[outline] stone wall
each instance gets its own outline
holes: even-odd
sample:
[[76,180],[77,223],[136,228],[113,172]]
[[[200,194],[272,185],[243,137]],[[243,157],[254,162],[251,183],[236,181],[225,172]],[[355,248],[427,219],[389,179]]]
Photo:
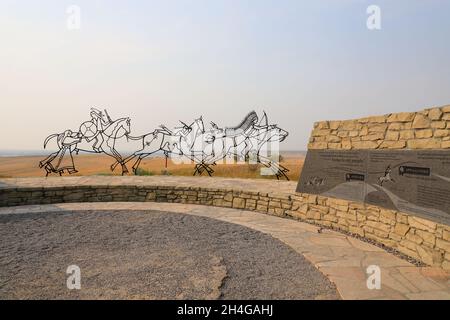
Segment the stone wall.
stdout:
[[[323,225],[330,226],[356,234],[376,241],[410,256],[420,260],[429,265],[440,266],[450,271],[450,227],[404,213],[356,202],[313,195],[299,194],[294,204],[300,208],[290,214],[302,219],[311,220]],[[432,108],[417,112],[406,112],[376,116],[352,120],[334,121],[323,121],[315,123],[307,149],[338,149],[342,150],[359,149],[446,149],[450,148],[450,105],[441,107]]]
[[0,190],[0,206],[12,206],[30,204],[46,204],[70,202],[145,201],[183,203],[196,204],[243,209],[283,217],[288,217],[345,231],[373,240],[432,266],[439,266],[450,271],[450,226],[439,224],[403,213],[354,202],[320,196],[292,192],[270,193],[224,188],[198,187],[183,187],[171,185],[150,186],[146,185],[113,185],[103,186],[72,185],[61,187],[16,187]]
[[446,149],[450,148],[450,105],[423,110],[419,112],[408,112],[389,114],[381,116],[375,116],[353,120],[335,121],[323,121],[315,123],[307,149],[424,149]]

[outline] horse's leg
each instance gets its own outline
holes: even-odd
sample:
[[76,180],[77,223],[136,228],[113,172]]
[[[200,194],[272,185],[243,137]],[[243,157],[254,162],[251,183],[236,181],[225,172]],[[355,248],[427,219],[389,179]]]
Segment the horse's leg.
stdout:
[[39,167],[41,168],[46,164],[49,162],[51,162],[59,153],[59,151],[52,153],[44,159],[39,162]]
[[133,172],[136,176],[137,172],[137,171],[143,158],[144,158],[142,154],[138,156],[138,158],[132,167]]
[[[136,154],[132,153],[134,154],[132,154],[124,159],[123,160],[123,161],[125,164],[132,160],[132,159],[136,157]],[[120,163],[118,161],[114,162],[111,166],[111,169],[114,170],[117,166]]]
[[278,175],[279,170],[278,168],[274,168],[273,163],[270,159],[260,155],[258,158],[259,161],[258,162],[262,164],[266,167],[270,169],[275,175]]
[[214,173],[214,170],[209,167],[210,166],[205,164],[204,167],[205,165],[205,169],[210,177],[212,176],[212,173]]
[[122,160],[121,164],[122,170],[122,176],[127,173],[129,173],[129,172],[124,162]]
[[195,167],[194,174],[192,175],[196,176],[197,174],[201,176],[202,174],[202,168],[201,170],[202,165],[200,164],[196,164]]
[[113,155],[120,164],[122,169],[122,176],[126,173],[128,173],[129,172],[124,162],[122,157],[119,152],[118,152],[113,148],[115,147],[110,147],[110,150]]
[[116,162],[112,164],[110,168],[113,173],[115,169],[118,164],[121,164],[122,166],[122,175],[124,174],[123,165],[123,160],[120,154],[111,147],[107,146],[109,147],[109,152],[108,152],[104,150],[104,153],[109,156],[113,157],[116,161]]
[[282,170],[280,171],[283,176],[284,176],[287,181],[291,181],[290,180],[287,175],[286,173],[289,171],[287,168],[281,166],[282,168]]
[[[136,174],[137,170],[139,167],[142,160],[152,154],[159,150],[154,148],[150,150],[147,150],[147,152],[138,154],[134,154],[134,157],[138,157],[138,158],[135,162],[132,167],[134,173]],[[131,161],[131,158],[130,159]]]

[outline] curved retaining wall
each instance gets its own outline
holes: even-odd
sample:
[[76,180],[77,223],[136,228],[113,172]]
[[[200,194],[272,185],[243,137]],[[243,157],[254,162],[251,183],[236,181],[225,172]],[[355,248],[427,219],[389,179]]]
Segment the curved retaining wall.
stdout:
[[[84,178],[52,179],[27,179],[27,183],[20,185],[20,179],[0,179],[0,206],[32,205],[71,202],[109,202],[146,201],[184,203],[244,209],[284,217],[290,217],[359,235],[390,247],[432,266],[439,266],[446,270],[450,270],[450,227],[403,213],[350,201],[314,195],[295,193],[295,183],[281,182],[272,180],[258,181],[242,179],[198,178],[169,177],[171,178],[152,177],[135,179],[131,177],[104,178],[98,177]],[[58,180],[57,184],[45,182]]]

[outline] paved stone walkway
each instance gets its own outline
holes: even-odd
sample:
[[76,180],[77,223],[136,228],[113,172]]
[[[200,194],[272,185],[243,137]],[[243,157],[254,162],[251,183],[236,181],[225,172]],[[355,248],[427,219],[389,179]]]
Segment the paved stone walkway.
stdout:
[[[242,210],[185,204],[156,203],[150,202],[129,202],[123,203],[115,202],[113,203],[80,203],[27,206],[0,208],[0,214],[44,212],[75,210],[130,210],[134,211],[145,210],[156,210],[208,217],[245,226],[271,235],[285,243],[298,252],[302,254],[335,284],[339,293],[343,299],[443,299],[450,300],[450,285],[448,273],[439,268],[425,267],[416,267],[408,262],[390,254],[375,246],[337,232],[326,230],[319,233],[318,227],[300,222]],[[380,267],[381,273],[381,289],[368,290],[366,283],[367,279],[366,268],[371,265],[376,265]],[[194,178],[194,182],[203,186],[207,183],[214,183],[213,179],[200,179]],[[280,188],[292,188],[292,183],[278,182]],[[258,188],[258,183],[251,179],[248,184],[248,188]],[[79,183],[85,177],[74,178],[73,183]],[[58,179],[47,179],[48,183],[58,183]],[[237,182],[233,179],[229,179],[231,185]],[[276,190],[277,183],[270,182]],[[20,179],[18,183],[25,184],[24,180]],[[165,183],[169,182],[171,178],[167,178]],[[266,185],[263,180],[261,185]]]

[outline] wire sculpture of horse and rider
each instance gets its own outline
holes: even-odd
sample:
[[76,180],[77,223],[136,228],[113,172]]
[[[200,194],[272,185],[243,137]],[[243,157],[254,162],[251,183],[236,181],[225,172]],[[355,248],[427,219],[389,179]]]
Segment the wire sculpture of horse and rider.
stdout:
[[[129,173],[127,165],[131,163],[133,173],[137,174],[142,160],[151,155],[160,152],[174,161],[182,159],[195,163],[194,175],[201,175],[206,172],[211,177],[214,172],[213,167],[219,162],[228,159],[262,164],[268,173],[274,175],[279,179],[283,177],[288,180],[287,174],[289,170],[281,165],[278,160],[278,144],[288,136],[288,132],[280,128],[275,124],[269,124],[266,112],[260,119],[255,111],[251,111],[237,126],[220,128],[216,123],[212,122],[210,128],[206,129],[202,117],[196,119],[189,125],[181,121],[181,127],[177,127],[172,130],[163,125],[149,133],[138,136],[131,136],[131,121],[129,117],[112,120],[107,111],[102,112],[92,107],[90,115],[92,120],[81,123],[78,131],[67,130],[48,136],[43,143],[45,149],[50,140],[56,139],[58,150],[39,162],[39,166],[45,170],[47,176],[52,173],[61,175],[65,173],[72,174],[77,172],[73,157],[73,153],[77,154],[81,151],[91,153],[103,153],[115,159],[110,169],[114,171],[120,165],[122,175]],[[130,153],[119,149],[118,141],[125,142],[126,150],[135,150]]]

